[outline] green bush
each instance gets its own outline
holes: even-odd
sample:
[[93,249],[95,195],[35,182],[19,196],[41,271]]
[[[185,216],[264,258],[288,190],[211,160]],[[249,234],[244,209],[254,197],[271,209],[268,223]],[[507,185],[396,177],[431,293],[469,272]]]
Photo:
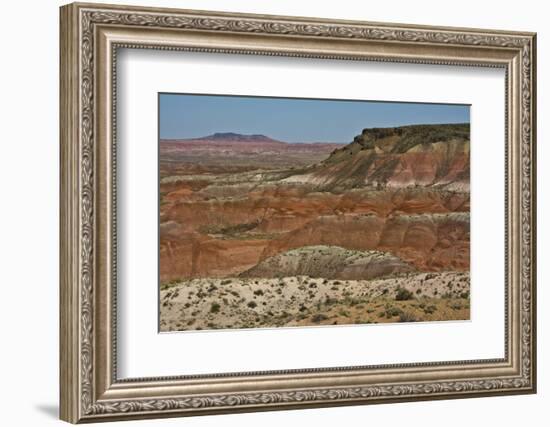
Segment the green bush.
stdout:
[[413,298],[413,293],[410,291],[404,288],[398,288],[396,293],[395,300],[400,301],[404,301],[409,300]]

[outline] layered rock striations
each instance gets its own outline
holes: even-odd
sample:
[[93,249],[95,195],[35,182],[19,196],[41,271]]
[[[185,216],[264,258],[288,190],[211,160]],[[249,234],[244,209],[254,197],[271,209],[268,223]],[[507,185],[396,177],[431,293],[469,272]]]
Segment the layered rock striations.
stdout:
[[161,282],[187,278],[236,276],[253,270],[268,259],[293,250],[314,245],[337,246],[348,250],[388,252],[419,271],[468,270],[470,237],[469,156],[469,124],[448,124],[366,129],[349,144],[289,144],[261,135],[241,135],[233,133],[220,133],[192,140],[161,141],[160,272]]
[[447,125],[422,125],[387,128],[364,129],[360,135],[356,136],[353,142],[341,148],[334,150],[328,158],[301,174],[297,174],[287,178],[285,182],[309,183],[328,190],[345,190],[367,186],[377,188],[432,187],[453,191],[469,191],[469,155],[470,151],[469,124],[449,124]]

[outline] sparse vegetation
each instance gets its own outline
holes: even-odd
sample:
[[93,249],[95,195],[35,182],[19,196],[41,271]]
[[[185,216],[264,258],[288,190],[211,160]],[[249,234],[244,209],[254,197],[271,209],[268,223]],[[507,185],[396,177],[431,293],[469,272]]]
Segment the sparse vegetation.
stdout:
[[395,298],[396,301],[404,301],[409,300],[413,298],[413,293],[407,289],[403,288],[398,288]]
[[424,313],[428,314],[432,314],[436,312],[434,311],[437,311],[437,307],[434,305],[428,305],[423,308]]
[[404,311],[399,314],[399,322],[414,322],[418,321],[418,318],[412,313],[408,311]]
[[400,316],[403,312],[400,308],[392,306],[388,306],[385,310],[385,315],[388,319],[396,316]]
[[[463,273],[446,273],[435,275],[427,282],[422,274],[407,273],[400,276],[372,281],[357,282],[352,280],[339,281],[340,285],[334,287],[334,280],[313,280],[305,276],[275,278],[261,281],[237,278],[211,279],[195,279],[192,283],[184,282],[175,287],[161,291],[162,312],[174,314],[177,323],[172,323],[164,317],[160,328],[196,329],[200,327],[204,329],[220,328],[232,323],[236,327],[246,327],[325,324],[365,324],[381,322],[406,322],[469,318],[469,300],[463,297],[469,290],[467,276]],[[435,295],[437,289],[446,290],[449,280],[454,284],[454,297],[444,298]],[[415,292],[421,285],[425,292],[420,295]],[[312,282],[317,284],[317,289],[308,287]],[[222,286],[222,281],[230,281]]]
[[311,320],[315,323],[320,323],[320,322],[328,319],[328,318],[325,314],[319,313],[312,316]]

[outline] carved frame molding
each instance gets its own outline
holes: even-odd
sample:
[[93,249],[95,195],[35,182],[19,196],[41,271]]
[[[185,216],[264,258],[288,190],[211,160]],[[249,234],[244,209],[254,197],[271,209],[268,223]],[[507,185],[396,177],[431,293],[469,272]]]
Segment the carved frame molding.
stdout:
[[[536,385],[535,294],[535,34],[312,19],[84,4],[72,4],[61,8],[61,413],[62,419],[74,422],[292,408],[475,396],[505,393],[533,393]],[[506,357],[502,360],[457,362],[377,367],[354,367],[348,374],[365,374],[365,382],[357,381],[344,386],[333,379],[347,372],[345,368],[237,375],[223,374],[199,378],[166,378],[117,381],[116,373],[116,286],[105,286],[102,279],[108,273],[116,280],[116,233],[106,237],[106,230],[113,231],[116,220],[114,175],[116,156],[112,149],[116,126],[116,50],[121,47],[292,56],[338,59],[506,67],[507,89],[508,198],[510,203],[506,234],[511,247],[507,255],[511,259],[507,304]],[[223,386],[241,380],[254,382],[272,374],[277,383],[266,389],[233,386],[236,391],[224,392]],[[185,392],[186,380],[211,384],[212,392]],[[419,375],[438,374],[431,380],[415,380],[411,372]],[[286,378],[304,385],[283,387]],[[193,42],[177,42],[177,37],[193,36]],[[102,162],[103,157],[113,165],[112,170]],[[495,369],[507,369],[504,374],[493,373]],[[110,174],[112,179],[104,181],[103,174]],[[447,379],[441,369],[450,371]],[[103,139],[111,139],[111,144],[104,144]],[[371,383],[369,375],[377,377]]]

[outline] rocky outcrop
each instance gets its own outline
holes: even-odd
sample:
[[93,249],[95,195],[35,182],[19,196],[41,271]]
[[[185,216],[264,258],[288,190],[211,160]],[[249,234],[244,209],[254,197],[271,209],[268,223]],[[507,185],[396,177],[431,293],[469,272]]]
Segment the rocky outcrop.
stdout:
[[252,268],[240,274],[240,277],[256,277],[263,278],[286,277],[305,275],[313,277],[332,279],[365,280],[388,275],[413,271],[412,267],[397,257],[389,253],[374,251],[363,251],[351,250],[335,246],[306,246],[284,252],[264,260]]
[[333,151],[327,159],[305,171],[286,178],[284,182],[295,183],[307,183],[329,191],[343,191],[367,186],[377,188],[430,187],[460,191],[469,191],[469,159],[470,147],[469,124],[451,124],[449,125],[428,125],[366,129],[349,144]]

